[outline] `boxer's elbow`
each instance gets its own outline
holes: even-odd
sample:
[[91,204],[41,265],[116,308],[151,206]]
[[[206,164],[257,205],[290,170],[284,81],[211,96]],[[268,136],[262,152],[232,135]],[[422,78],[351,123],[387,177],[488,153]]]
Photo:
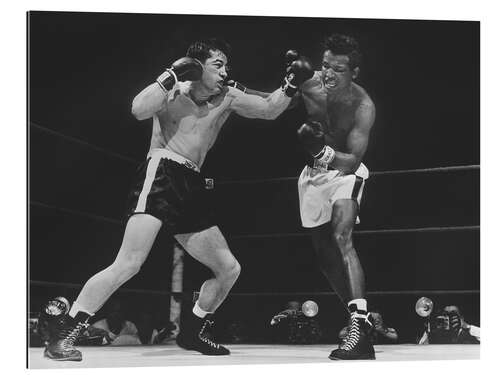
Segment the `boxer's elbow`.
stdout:
[[137,96],[133,99],[131,109],[131,114],[138,120],[144,120],[150,117],[151,117],[144,104],[143,100],[141,100],[140,96]]
[[268,119],[270,120],[274,120],[279,117],[279,115],[282,113],[279,111],[274,111],[276,112],[271,112]]
[[334,159],[332,163],[329,165],[333,165],[333,167],[337,169],[342,171],[345,174],[354,174],[357,170],[359,167],[361,163],[361,161],[347,160],[338,160]]
[[136,119],[141,120],[142,114],[140,99],[139,100],[137,96],[133,99],[131,107],[131,113]]

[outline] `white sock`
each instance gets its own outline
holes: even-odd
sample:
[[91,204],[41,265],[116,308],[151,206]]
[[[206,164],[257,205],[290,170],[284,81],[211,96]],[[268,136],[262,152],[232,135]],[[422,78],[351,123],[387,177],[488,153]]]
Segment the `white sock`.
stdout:
[[72,306],[68,314],[73,318],[74,318],[79,311],[83,312],[91,316],[95,315],[94,314],[86,310],[75,301]]
[[201,308],[198,303],[198,301],[197,300],[192,310],[195,315],[200,318],[204,318],[206,315],[210,313],[202,309]]
[[367,308],[367,303],[366,299],[354,299],[349,302],[348,305],[349,306],[353,304],[355,305],[357,310],[368,311]]

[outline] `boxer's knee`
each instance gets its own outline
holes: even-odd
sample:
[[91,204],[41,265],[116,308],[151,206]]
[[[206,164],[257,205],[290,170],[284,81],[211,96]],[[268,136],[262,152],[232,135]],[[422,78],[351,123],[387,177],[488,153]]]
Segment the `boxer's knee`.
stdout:
[[116,274],[119,279],[125,281],[129,279],[139,273],[142,266],[145,258],[135,253],[139,252],[131,252],[130,254],[122,255],[118,257],[112,265],[112,267]]
[[225,266],[223,270],[221,270],[221,271],[218,278],[225,284],[229,285],[233,285],[235,283],[239,276],[241,271],[241,267],[238,261],[236,260],[235,260]]
[[230,281],[234,284],[234,283],[238,278],[241,272],[241,267],[239,263],[235,260],[231,267],[228,271],[228,277]]
[[352,255],[355,250],[354,249],[352,239],[352,228],[348,227],[338,227],[333,230],[332,239],[340,251],[344,259]]

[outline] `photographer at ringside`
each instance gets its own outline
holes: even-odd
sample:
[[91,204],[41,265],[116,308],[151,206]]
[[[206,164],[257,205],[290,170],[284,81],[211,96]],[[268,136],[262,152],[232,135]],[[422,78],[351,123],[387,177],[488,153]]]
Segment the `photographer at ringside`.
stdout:
[[418,344],[480,344],[480,328],[466,322],[458,307],[453,305],[449,305],[431,315],[429,320],[425,323],[425,330],[418,340]]

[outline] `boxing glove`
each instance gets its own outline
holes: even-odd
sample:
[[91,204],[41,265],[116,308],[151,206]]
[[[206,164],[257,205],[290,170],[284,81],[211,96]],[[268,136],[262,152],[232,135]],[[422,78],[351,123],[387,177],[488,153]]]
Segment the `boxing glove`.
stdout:
[[188,57],[182,57],[174,62],[171,67],[166,69],[166,71],[159,76],[156,81],[165,92],[169,90],[179,81],[197,81],[201,79],[203,72],[203,67],[201,63],[196,59]]
[[330,147],[326,145],[325,136],[321,123],[314,121],[310,121],[303,124],[297,131],[299,140],[303,145],[304,149],[312,155],[316,159],[322,163],[329,164],[335,158],[335,151]]
[[299,86],[304,82],[309,79],[314,75],[314,71],[308,59],[302,56],[298,55],[297,51],[293,50],[289,50],[286,54],[285,57],[287,65],[286,71],[286,75],[283,82],[282,88],[287,96],[292,97],[297,91]]
[[299,59],[299,53],[295,50],[288,50],[285,55],[286,67],[288,68],[291,64],[293,62]]

